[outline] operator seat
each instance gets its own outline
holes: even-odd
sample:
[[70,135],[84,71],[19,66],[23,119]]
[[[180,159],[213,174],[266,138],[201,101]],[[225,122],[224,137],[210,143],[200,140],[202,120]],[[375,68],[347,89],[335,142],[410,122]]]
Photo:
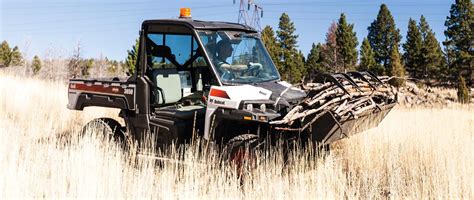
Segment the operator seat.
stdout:
[[[156,86],[162,89],[162,91],[158,91],[159,93],[163,92],[163,96],[162,94],[156,95],[160,98],[156,98],[157,102],[153,102],[161,105],[162,104],[172,104],[178,102],[182,97],[181,85],[180,76],[176,67],[170,68],[162,68],[154,69],[151,66],[151,79],[155,82]],[[168,60],[174,65],[178,64],[176,63],[175,56],[171,53],[171,49],[167,46],[161,45],[153,45],[150,50],[151,56],[148,56],[149,63],[153,65],[151,57],[160,57]],[[164,98],[160,97],[164,96]]]
[[[162,98],[157,98],[158,102],[155,103],[162,104],[172,104],[178,102],[182,97],[182,93],[180,76],[178,72],[175,68],[166,68],[164,69],[157,69],[153,70],[152,74],[156,82],[156,86],[157,86],[162,89],[162,90],[164,94],[164,99]],[[163,96],[161,94],[157,96],[159,97]]]

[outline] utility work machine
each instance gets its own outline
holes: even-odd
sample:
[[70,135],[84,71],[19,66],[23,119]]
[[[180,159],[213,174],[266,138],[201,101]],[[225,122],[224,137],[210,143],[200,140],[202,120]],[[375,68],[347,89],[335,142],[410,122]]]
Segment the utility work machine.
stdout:
[[106,118],[95,119],[94,123],[101,125],[115,138],[141,142],[147,137],[154,138],[157,146],[186,143],[196,136],[235,148],[265,142],[269,144],[279,140],[289,140],[312,141],[321,144],[327,144],[378,125],[396,103],[396,98],[385,81],[368,72],[354,72],[334,74],[316,74],[311,76],[311,83],[301,84],[296,87],[281,79],[278,71],[263,44],[257,31],[246,25],[224,22],[198,21],[191,18],[188,9],[182,9],[181,17],[177,19],[146,20],[142,24],[140,32],[139,48],[135,74],[125,79],[116,78],[106,79],[71,79],[68,86],[69,109],[80,110],[90,106],[117,108],[121,110],[119,116],[124,119],[124,125],[112,119]]

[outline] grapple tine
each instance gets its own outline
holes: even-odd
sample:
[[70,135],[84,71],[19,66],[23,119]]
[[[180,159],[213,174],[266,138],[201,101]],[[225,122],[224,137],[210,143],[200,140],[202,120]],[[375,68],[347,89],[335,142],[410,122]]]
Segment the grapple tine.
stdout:
[[357,84],[348,74],[342,73],[336,73],[338,74],[334,74],[337,76],[345,79],[352,85],[360,91],[362,91],[358,88],[360,88],[358,84],[357,86]]
[[364,77],[364,75],[359,72],[353,71],[354,72],[350,72],[346,73],[360,79],[365,82],[368,83],[369,86],[375,90],[377,89],[368,79]]
[[333,83],[341,89],[347,94],[350,95],[350,94],[344,87],[341,82],[339,82],[335,76],[330,74],[322,73],[320,73],[315,76],[314,81],[319,82],[323,82],[329,81]]
[[367,75],[374,79],[381,84],[385,84],[372,72],[368,71],[363,71],[365,72],[360,72]]

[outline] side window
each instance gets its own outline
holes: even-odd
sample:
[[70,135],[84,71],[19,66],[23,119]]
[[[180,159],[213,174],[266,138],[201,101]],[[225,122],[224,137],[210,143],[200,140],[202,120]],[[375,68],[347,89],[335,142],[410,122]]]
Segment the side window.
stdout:
[[188,60],[191,58],[192,50],[191,52],[192,44],[192,36],[190,35],[176,35],[169,34],[165,35],[165,45],[169,47],[170,48],[172,53],[175,57],[175,60],[181,65],[182,65]]
[[199,66],[206,66],[205,60],[201,55],[195,56],[198,52],[198,45],[196,41],[192,35],[178,34],[156,33],[149,33],[148,36],[149,42],[147,50],[148,52],[148,61],[151,67],[155,69],[158,68],[171,68],[184,67],[189,68]]
[[157,45],[163,45],[164,40],[162,39],[164,39],[164,35],[162,34],[149,34],[148,36],[150,40],[154,42]]
[[[175,86],[181,86],[181,90],[171,90],[174,91],[182,91],[182,95],[185,95],[195,91],[202,91],[205,84],[207,84],[211,78],[210,75],[209,67],[203,55],[203,50],[200,49],[197,41],[191,34],[167,33],[148,33],[147,38],[147,45],[146,49],[147,55],[147,61],[148,65],[151,69],[148,73],[151,79],[159,86],[163,89],[165,94],[170,93],[167,88]],[[181,84],[171,83],[172,78],[174,81],[175,76],[179,77]],[[169,94],[164,96],[170,96]]]

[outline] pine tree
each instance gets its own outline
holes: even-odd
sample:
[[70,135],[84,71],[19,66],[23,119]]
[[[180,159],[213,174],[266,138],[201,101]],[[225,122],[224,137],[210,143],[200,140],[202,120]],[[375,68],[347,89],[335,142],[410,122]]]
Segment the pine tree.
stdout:
[[3,41],[0,45],[0,67],[8,67],[10,63],[9,55],[10,53],[10,49],[9,45],[7,41]]
[[343,71],[350,71],[354,70],[357,63],[357,59],[358,55],[357,48],[358,43],[356,34],[353,30],[355,24],[348,24],[345,16],[342,12],[339,19],[337,24],[336,39],[337,47],[338,47],[337,51],[341,57]]
[[295,30],[294,24],[286,13],[282,13],[279,23],[279,30],[277,30],[278,41],[283,49],[294,50],[297,48],[297,41],[298,35],[295,34],[296,28]]
[[326,69],[329,72],[342,72],[343,70],[342,64],[341,57],[338,50],[336,35],[337,29],[337,24],[333,22],[329,28],[327,33],[326,36],[326,42],[323,46],[321,53],[321,60],[322,68]]
[[[444,58],[443,60],[445,64],[444,64],[442,69],[440,70],[439,79],[444,82],[448,82],[452,81],[452,75],[455,74],[453,68],[452,70],[453,63],[452,59],[455,57],[454,54],[453,50],[449,47],[448,46],[444,46],[443,56]],[[443,40],[443,44],[446,43],[447,39],[446,38],[444,42]]]
[[395,77],[390,80],[390,84],[394,85],[396,87],[400,87],[404,85],[405,81],[405,70],[401,62],[399,51],[397,46],[394,46],[393,50],[392,48],[391,56],[390,60],[391,60],[390,64],[390,68],[391,70],[389,75]]
[[457,91],[458,102],[463,103],[469,103],[470,99],[469,95],[469,91],[466,85],[466,83],[463,77],[461,76],[457,77],[459,78],[458,84]]
[[279,71],[281,68],[279,64],[280,60],[280,53],[281,51],[276,39],[275,36],[273,29],[269,26],[265,26],[261,33],[261,37],[264,44],[271,58]]
[[125,63],[128,69],[128,73],[131,75],[135,74],[136,68],[136,63],[138,58],[139,44],[139,39],[138,37],[135,41],[135,45],[132,46],[132,49],[128,50],[127,51],[127,58],[125,59]]
[[40,59],[36,54],[33,58],[31,68],[32,66],[32,70],[34,75],[39,74],[37,73],[41,70],[42,64]]
[[21,65],[22,59],[23,59],[18,47],[16,46],[11,49],[7,41],[3,41],[0,45],[0,66],[6,67],[13,66],[17,66]]
[[385,4],[381,4],[377,17],[371,24],[368,28],[368,39],[375,54],[375,60],[384,67],[384,73],[388,73],[391,71],[390,66],[390,62],[391,52],[395,45],[398,49],[399,42],[401,38],[399,29],[397,29],[393,18],[390,12]]
[[402,45],[404,50],[403,59],[408,72],[413,78],[421,78],[421,69],[423,66],[421,58],[422,44],[423,41],[421,33],[416,23],[416,21],[410,18],[408,25],[408,29],[406,38],[406,42]]
[[13,66],[20,66],[23,60],[22,54],[21,53],[18,47],[16,46],[11,50],[10,54],[11,64]]
[[281,69],[280,74],[282,74],[283,79],[287,80],[291,82],[299,82],[301,79],[303,74],[304,68],[302,65],[297,49],[297,41],[298,35],[295,34],[295,28],[289,17],[286,13],[283,13],[280,18],[279,25],[279,30],[277,30],[277,40],[282,52],[281,54],[283,58],[283,62],[279,63]]
[[296,56],[296,61],[295,65],[298,71],[300,71],[301,75],[300,79],[293,81],[303,81],[308,79],[309,78],[308,73],[308,69],[305,65],[306,62],[305,57],[301,50],[298,50],[298,52]]
[[419,26],[422,38],[422,43],[421,54],[420,56],[422,65],[421,66],[422,77],[425,78],[431,79],[435,78],[439,78],[439,75],[442,69],[444,64],[445,64],[442,51],[440,45],[435,36],[435,34],[430,27],[423,14],[420,19]]
[[472,77],[472,69],[474,53],[474,48],[472,48],[474,37],[474,12],[471,0],[456,0],[454,4],[452,4],[450,11],[450,15],[446,18],[445,25],[447,28],[445,32],[446,39],[443,43],[446,47],[450,67],[450,71],[454,74],[451,74],[451,81],[456,77],[461,76],[467,80],[468,85],[472,85],[473,82]]
[[305,65],[307,67],[307,71],[309,75],[310,76],[318,72],[326,72],[328,71],[324,68],[323,67],[321,61],[321,56],[322,46],[319,42],[316,46],[313,42],[312,47],[307,57],[307,59]]
[[373,72],[377,74],[379,74],[384,71],[383,70],[376,62],[374,57],[375,55],[374,51],[373,51],[367,38],[364,38],[364,39],[361,46],[360,55],[360,62],[357,70],[362,71],[368,71],[366,70]]

